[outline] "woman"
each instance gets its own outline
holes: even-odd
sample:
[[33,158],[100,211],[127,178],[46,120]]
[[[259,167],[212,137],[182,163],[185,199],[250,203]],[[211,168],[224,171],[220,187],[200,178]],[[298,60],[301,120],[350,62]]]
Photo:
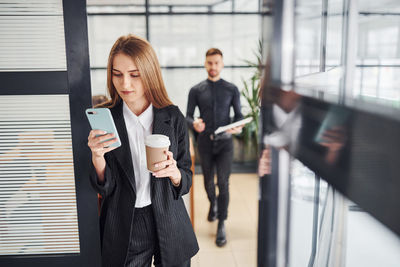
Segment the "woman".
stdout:
[[[191,161],[189,153],[189,141],[184,117],[177,107],[172,105],[164,86],[158,61],[154,51],[148,41],[133,35],[121,36],[112,47],[109,57],[107,71],[107,84],[111,100],[101,106],[110,108],[122,145],[119,149],[109,146],[117,140],[103,141],[112,138],[112,134],[100,135],[105,133],[99,130],[91,130],[88,139],[88,145],[92,152],[93,171],[91,177],[92,184],[103,197],[100,219],[102,247],[102,266],[150,266],[154,255],[154,266],[190,266],[190,258],[198,252],[197,241],[181,196],[188,193],[192,183]],[[167,160],[157,164],[164,168],[154,173],[147,171],[144,142],[144,137],[152,133],[165,135],[169,137],[171,144],[167,153]]]

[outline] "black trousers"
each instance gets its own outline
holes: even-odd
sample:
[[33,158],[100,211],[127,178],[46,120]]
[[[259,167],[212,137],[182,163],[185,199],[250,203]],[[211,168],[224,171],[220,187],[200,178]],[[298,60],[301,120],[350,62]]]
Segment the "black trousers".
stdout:
[[[204,178],[204,186],[210,203],[215,203],[217,200],[218,212],[218,219],[223,220],[227,219],[227,215],[229,200],[229,177],[231,173],[231,168],[233,157],[233,145],[232,138],[218,139],[211,140],[209,136],[201,133],[198,138],[198,149],[200,156],[201,165]],[[217,183],[219,194],[217,198],[216,194],[216,188],[214,180],[215,168],[217,173]]]
[[190,259],[182,264],[171,266],[163,266],[161,263],[161,258],[158,237],[157,238],[156,226],[151,205],[142,208],[135,208],[134,219],[133,217],[132,226],[130,241],[127,258],[126,257],[125,267],[150,267],[154,255],[154,265],[157,267],[190,267]]

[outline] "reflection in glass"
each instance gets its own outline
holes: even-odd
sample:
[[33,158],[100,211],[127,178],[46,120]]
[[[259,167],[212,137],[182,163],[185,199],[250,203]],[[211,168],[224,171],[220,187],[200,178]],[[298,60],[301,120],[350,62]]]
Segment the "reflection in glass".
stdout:
[[370,267],[380,266],[389,267],[395,267],[400,266],[400,238],[392,232],[370,215],[362,210],[353,203],[349,202],[347,214],[347,225],[346,248],[346,267],[359,267],[357,266]]
[[313,225],[314,189],[315,183],[315,174],[297,160],[292,160],[291,177],[291,193],[290,212],[291,216],[290,225],[290,238],[289,261],[289,267],[306,266],[308,265],[312,247]]
[[[292,178],[291,189],[291,205],[289,266],[310,266],[309,262],[312,257],[312,238],[316,237],[317,252],[313,266],[324,266],[319,264],[332,261],[326,253],[335,249],[339,246],[344,246],[345,254],[343,266],[350,267],[371,267],[380,266],[391,267],[400,266],[400,238],[370,215],[336,191],[328,197],[328,185],[324,180],[320,180],[319,187],[319,202],[317,207],[313,202],[315,195],[315,174],[295,159],[292,163],[291,174]],[[344,225],[336,229],[338,233],[332,233],[334,237],[325,236],[326,229],[336,228],[339,222]],[[313,228],[313,215],[318,208],[318,221],[317,228]],[[334,200],[344,198],[343,206]],[[326,201],[331,202],[325,206]],[[336,259],[336,264],[340,261]]]
[[296,33],[295,40],[296,38],[295,53],[296,57],[295,62],[295,77],[318,72],[320,67],[320,51],[321,43],[322,1],[311,0],[313,1],[305,0],[297,1],[296,12],[296,18],[295,22],[296,28]]
[[338,94],[341,83],[340,82],[343,77],[344,73],[344,69],[341,67],[333,67],[323,72],[319,72],[311,75],[302,76],[296,78],[296,92],[302,95],[306,95],[311,96],[317,98],[322,98],[325,100],[330,100],[333,102],[338,102]]
[[[341,79],[343,75],[342,62],[343,19],[344,21],[343,0],[328,1],[326,9],[326,17],[323,16],[323,1],[301,1],[298,7],[296,7],[297,12],[296,27],[296,76],[297,92],[320,98],[326,98],[337,102]],[[312,92],[322,92],[318,96]],[[307,92],[303,92],[304,88]]]
[[315,142],[326,149],[324,157],[325,162],[329,165],[335,165],[340,157],[340,154],[348,139],[348,122],[350,119],[350,111],[342,108],[338,106],[331,106],[328,111],[323,120],[314,139]]
[[[291,187],[290,242],[290,266],[306,266],[311,261],[314,265],[309,266],[330,266],[335,263],[340,264],[344,261],[343,253],[347,249],[358,249],[353,244],[365,242],[365,233],[376,231],[377,235],[372,243],[378,242],[383,247],[387,245],[382,241],[388,239],[388,244],[398,249],[399,238],[392,232],[380,234],[386,227],[379,223],[377,228],[363,218],[357,221],[365,231],[352,236],[353,247],[346,247],[344,240],[348,238],[347,226],[349,214],[347,201],[338,191],[345,192],[372,213],[394,230],[396,226],[387,221],[389,214],[382,214],[382,209],[376,205],[392,208],[398,205],[393,201],[395,192],[388,189],[395,184],[393,176],[398,172],[390,165],[395,163],[387,160],[391,146],[397,147],[398,140],[397,136],[398,126],[388,127],[386,120],[354,111],[341,105],[335,105],[300,96],[291,91],[288,92],[275,87],[268,87],[264,94],[274,101],[272,109],[273,124],[272,131],[264,136],[264,143],[289,149],[294,157],[299,158],[306,165],[328,180],[332,186],[328,187],[326,183],[321,183],[324,189],[317,185],[314,173],[295,160],[292,164],[291,171],[292,182]],[[392,254],[383,262],[397,266],[399,257],[390,249]],[[383,128],[395,134],[382,134],[387,143],[378,145],[376,141]],[[360,266],[376,266],[371,260],[368,264]],[[354,266],[362,262],[354,258]],[[380,187],[376,186],[377,178],[382,183]],[[301,118],[300,127],[293,126],[299,123],[297,118]],[[386,248],[378,249],[383,254]],[[298,136],[295,140],[289,136]],[[280,140],[282,145],[276,145]]]
[[[341,64],[342,49],[343,31],[342,27],[343,27],[344,12],[343,7],[343,0],[328,1],[327,26],[326,39],[326,53],[325,70],[340,66]],[[338,94],[338,91],[335,92]]]
[[[295,26],[297,31],[294,46],[296,50],[296,93],[311,89],[315,93],[312,98],[304,97],[300,98],[299,115],[301,119],[301,126],[296,140],[297,144],[286,144],[293,157],[303,162],[292,161],[291,174],[290,255],[289,260],[290,266],[400,266],[400,244],[398,222],[398,169],[397,151],[399,140],[399,126],[397,122],[373,114],[347,108],[354,103],[344,97],[349,96],[400,107],[399,73],[400,67],[400,4],[397,0],[379,1],[360,1],[360,11],[367,6],[369,12],[388,9],[382,6],[388,5],[391,9],[391,14],[364,14],[359,12],[358,16],[353,17],[357,10],[343,11],[351,1],[327,0],[328,1],[297,1]],[[264,120],[272,123],[264,127],[264,131],[289,130],[284,136],[293,135],[294,127],[280,127],[273,106],[278,105],[284,96],[276,84],[269,84],[264,92],[267,97],[267,106],[263,106],[265,114]],[[351,198],[385,224],[379,223],[368,214],[349,202],[340,192]],[[331,105],[324,102],[327,93],[337,95],[337,100],[347,105]],[[315,260],[311,262],[313,238],[317,239]],[[326,179],[330,185],[320,179],[319,189],[316,185],[315,173]],[[354,86],[348,86],[353,77],[349,73],[356,67]],[[353,18],[358,22],[358,29],[352,31]],[[355,50],[349,49],[355,42],[354,38],[359,38]],[[313,227],[313,216],[318,218],[317,227]],[[327,10],[326,17],[321,4],[325,2]],[[350,38],[347,44],[346,33],[349,29]],[[317,205],[313,205],[313,198],[321,202]],[[357,54],[357,59],[355,67],[352,60]],[[287,167],[277,160],[280,168]],[[325,28],[323,24],[325,17],[327,23]],[[293,150],[292,145],[297,146],[297,150]],[[326,53],[319,48],[326,48]],[[397,233],[391,232],[388,227]],[[320,58],[325,54],[326,58]]]
[[354,83],[353,94],[355,98],[359,98],[365,101],[377,103],[383,105],[400,108],[400,92],[398,88],[400,80],[400,16],[396,15],[369,15],[367,16],[360,14],[358,25],[358,46],[356,75]]
[[397,0],[374,1],[368,0],[358,0],[358,7],[359,11],[365,13],[365,12],[378,13],[388,14],[391,13],[398,13],[400,12],[400,8],[399,3]]

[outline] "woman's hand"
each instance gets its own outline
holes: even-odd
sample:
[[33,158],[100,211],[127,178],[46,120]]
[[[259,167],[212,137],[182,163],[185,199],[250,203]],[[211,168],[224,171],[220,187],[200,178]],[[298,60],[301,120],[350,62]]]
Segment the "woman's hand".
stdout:
[[330,164],[334,164],[338,160],[339,154],[340,150],[341,151],[345,144],[347,140],[347,136],[346,129],[344,126],[335,126],[325,131],[322,136],[322,140],[319,144],[327,148],[327,152],[325,156],[325,160]]
[[[99,182],[102,183],[104,182],[104,177],[106,165],[106,162],[104,158],[104,154],[116,148],[117,147],[110,147],[110,145],[117,141],[117,140],[112,133],[108,134],[101,130],[93,130],[89,133],[88,140],[88,145],[92,152],[92,162],[97,174]],[[106,141],[104,141],[111,138],[113,139]]]
[[158,178],[167,177],[171,180],[174,185],[175,186],[179,186],[181,181],[181,173],[178,168],[176,160],[174,160],[173,155],[173,153],[169,151],[165,151],[165,152],[167,156],[167,160],[160,162],[156,163],[154,167],[161,167],[162,169],[153,173],[154,176]]
[[[104,157],[104,154],[110,151],[115,149],[117,147],[111,147],[109,146],[117,141],[116,137],[115,139],[113,133],[105,134],[105,132],[101,130],[91,130],[88,137],[88,145],[92,152],[92,157],[95,158],[99,158]],[[104,140],[111,139],[109,138],[113,138],[111,140],[107,141]]]
[[259,177],[263,177],[265,175],[271,174],[271,163],[270,152],[270,148],[268,147],[266,147],[262,152],[260,159],[259,158],[258,173]]

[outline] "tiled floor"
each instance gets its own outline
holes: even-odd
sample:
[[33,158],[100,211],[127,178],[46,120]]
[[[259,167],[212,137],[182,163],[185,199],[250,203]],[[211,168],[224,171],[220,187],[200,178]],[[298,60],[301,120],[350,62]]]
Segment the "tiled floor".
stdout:
[[220,248],[215,245],[215,241],[217,226],[217,221],[211,223],[206,220],[209,207],[209,203],[207,199],[203,184],[203,179],[202,175],[195,175],[193,182],[194,188],[195,214],[195,231],[199,242],[200,250],[196,256],[192,259],[191,267],[249,267],[256,266],[257,232],[258,204],[258,178],[256,174],[232,174],[230,178],[230,203],[228,213],[228,220],[226,221],[227,239],[228,241],[225,247]]

